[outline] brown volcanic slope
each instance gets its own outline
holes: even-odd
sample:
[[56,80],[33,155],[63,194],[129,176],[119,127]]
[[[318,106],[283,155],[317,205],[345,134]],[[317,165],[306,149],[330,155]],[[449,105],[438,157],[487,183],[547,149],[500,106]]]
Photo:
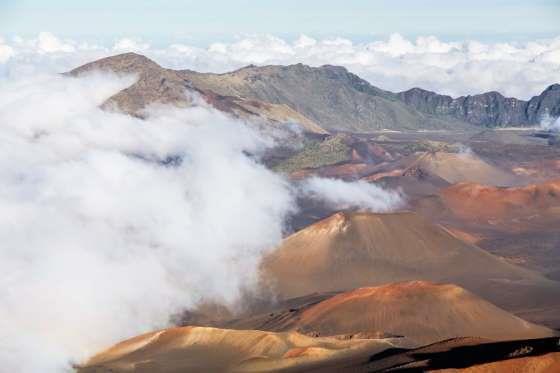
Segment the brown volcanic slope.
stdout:
[[560,179],[539,184],[534,184],[522,187],[499,188],[472,183],[460,183],[444,189],[440,192],[441,200],[448,211],[456,218],[466,222],[486,224],[509,231],[527,230],[536,226],[539,230],[547,226],[557,228],[560,221]]
[[199,95],[209,104],[220,110],[234,115],[238,117],[253,119],[263,119],[280,123],[299,123],[306,131],[322,134],[328,133],[316,123],[293,109],[286,105],[263,102],[258,100],[219,95],[212,91],[196,88],[181,72],[163,68],[148,58],[134,53],[127,53],[101,59],[74,69],[65,75],[78,76],[96,71],[106,71],[122,75],[135,75],[138,79],[134,84],[109,98],[102,106],[108,109],[116,109],[135,116],[145,117],[144,109],[151,105],[162,104],[183,107],[192,106],[195,95]]
[[258,316],[226,322],[227,327],[276,331],[285,331],[292,330],[307,334],[324,336],[345,335],[354,335],[363,336],[382,332],[387,334],[404,336],[420,344],[425,344],[456,337],[474,336],[497,340],[525,339],[551,336],[555,333],[547,328],[529,323],[497,307],[462,288],[451,284],[438,284],[422,281],[413,281],[357,289],[335,295],[317,303],[309,304],[281,312],[271,312]]
[[331,338],[312,338],[296,333],[278,333],[250,330],[243,331],[198,327],[181,327],[154,332],[135,337],[120,343],[93,357],[84,365],[78,369],[78,373],[141,372],[159,373],[210,372],[255,372],[276,371],[295,372],[319,369],[323,366],[333,364],[342,359],[346,360],[363,359],[369,355],[394,347],[389,341],[377,340],[352,340],[344,341]]
[[540,276],[512,265],[476,247],[465,243],[457,239],[442,228],[411,212],[379,214],[361,212],[349,213],[340,212],[320,221],[286,238],[280,246],[263,260],[263,278],[284,298],[295,297],[315,292],[333,291],[407,280],[426,280],[452,282],[475,289],[489,281],[528,282],[540,281]]
[[477,245],[525,266],[547,273],[550,278],[559,279],[560,261],[560,230],[560,179],[521,187],[500,188],[472,183],[461,183],[443,189],[431,196],[412,202],[413,209],[424,216],[441,223],[460,235],[474,238]]
[[421,172],[437,176],[450,183],[465,182],[485,183],[490,185],[507,186],[512,185],[517,181],[515,175],[490,164],[472,153],[426,152],[417,157],[407,168],[404,172],[405,175]]
[[264,259],[261,268],[263,286],[270,288],[281,300],[318,292],[338,291],[399,281],[422,280],[454,283],[471,291],[498,306],[527,320],[553,327],[560,326],[560,283],[544,278],[542,274],[515,265],[505,258],[498,257],[478,247],[460,240],[443,228],[412,212],[383,214],[361,213],[338,213],[301,230],[286,238],[281,245]]
[[432,195],[437,195],[441,189],[458,182],[472,182],[487,183],[491,185],[513,185],[518,183],[526,177],[516,175],[486,161],[473,153],[462,153],[442,151],[426,151],[413,153],[402,157],[395,156],[396,160],[392,161],[386,161],[377,165],[370,166],[357,175],[364,180],[379,183],[389,188],[400,188],[413,200]]
[[207,372],[308,372],[439,371],[446,368],[466,368],[467,372],[555,372],[558,365],[557,338],[548,338],[501,342],[490,341],[479,338],[462,338],[449,340],[411,350],[403,347],[398,340],[312,338],[296,333],[278,333],[250,330],[233,330],[199,327],[185,327],[170,329],[144,334],[119,343],[94,356],[84,364],[76,367],[78,373],[107,373],[136,372],[164,373]]

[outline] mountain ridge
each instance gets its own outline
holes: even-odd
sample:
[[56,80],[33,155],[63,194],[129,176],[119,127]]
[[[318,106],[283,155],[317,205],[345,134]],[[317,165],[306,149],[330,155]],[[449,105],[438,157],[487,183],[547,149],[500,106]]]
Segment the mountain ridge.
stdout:
[[252,64],[227,73],[203,73],[190,70],[173,70],[164,68],[145,56],[134,53],[125,53],[91,62],[70,71],[65,75],[78,76],[94,70],[110,71],[119,74],[137,74],[139,78],[136,83],[113,96],[103,106],[107,108],[116,108],[133,115],[143,117],[142,111],[148,106],[155,103],[171,104],[181,107],[193,104],[184,91],[195,92],[203,96],[207,102],[219,110],[242,117],[259,117],[278,122],[296,122],[302,124],[305,130],[318,133],[345,131],[366,133],[386,129],[402,130],[473,129],[477,126],[492,127],[537,125],[544,115],[560,116],[560,84],[553,84],[540,94],[527,101],[504,97],[498,91],[456,98],[417,88],[395,93],[378,88],[341,66],[326,65],[313,67],[304,64],[256,66]]
[[63,74],[67,76],[77,77],[96,71],[102,71],[125,75],[137,75],[137,81],[130,86],[113,95],[102,104],[102,108],[110,110],[118,110],[137,117],[145,118],[145,111],[150,105],[159,104],[173,105],[179,107],[193,106],[195,96],[201,96],[208,104],[221,111],[244,119],[249,118],[257,120],[263,117],[273,122],[284,123],[298,122],[305,130],[312,133],[327,134],[328,132],[312,120],[286,106],[218,94],[195,86],[181,75],[179,71],[164,68],[143,55],[132,52],[104,58],[91,62]]
[[393,93],[375,87],[343,67],[328,65],[313,67],[301,64],[286,65],[270,65],[259,67],[249,66],[229,73],[219,74],[182,71],[183,75],[195,86],[221,94],[241,97],[279,104],[285,104],[318,123],[324,128],[330,131],[368,132],[385,129],[463,129],[469,125],[457,120],[443,120],[430,114],[422,113],[400,101]]

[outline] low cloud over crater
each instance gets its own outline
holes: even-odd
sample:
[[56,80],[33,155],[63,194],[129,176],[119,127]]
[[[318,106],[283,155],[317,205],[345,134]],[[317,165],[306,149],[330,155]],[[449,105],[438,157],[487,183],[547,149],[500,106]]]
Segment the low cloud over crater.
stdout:
[[126,337],[168,325],[170,316],[195,305],[202,299],[233,305],[245,291],[254,289],[257,282],[257,267],[264,253],[274,248],[283,238],[285,221],[296,209],[296,197],[311,197],[338,208],[358,207],[381,211],[396,207],[401,196],[362,182],[353,183],[313,178],[302,186],[294,186],[283,176],[272,172],[259,162],[259,156],[277,140],[278,132],[274,130],[269,135],[260,127],[253,127],[208,107],[200,99],[198,106],[184,109],[159,107],[148,110],[148,119],[143,120],[122,114],[102,111],[99,107],[108,97],[132,83],[132,79],[96,74],[80,78],[47,75],[5,80],[0,90],[0,202],[3,209],[0,218],[0,286],[4,290],[0,296],[0,365],[9,372],[58,372],[70,369],[71,363],[81,361],[100,349]]
[[77,361],[122,338],[166,325],[171,314],[194,304],[202,297],[228,302],[234,301],[242,288],[253,285],[256,266],[262,253],[281,241],[284,217],[294,209],[291,186],[284,180],[245,154],[256,153],[267,144],[257,133],[214,110],[204,107],[153,112],[149,120],[144,121],[123,115],[101,111],[97,105],[130,82],[99,76],[78,79],[44,76],[5,83],[0,90],[0,204],[3,208],[0,220],[0,287],[0,325],[3,337],[0,343],[0,359],[3,369],[12,372],[59,372],[67,367],[70,359]]

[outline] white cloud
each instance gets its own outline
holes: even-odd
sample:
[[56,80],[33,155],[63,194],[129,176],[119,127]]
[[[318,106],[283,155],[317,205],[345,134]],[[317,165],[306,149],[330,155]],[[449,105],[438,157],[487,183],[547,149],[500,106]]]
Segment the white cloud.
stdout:
[[42,32],[38,34],[37,43],[37,48],[39,53],[55,53],[59,52],[70,53],[75,52],[75,48],[72,44],[62,41],[58,38],[52,34],[48,32]]
[[117,40],[112,49],[116,52],[140,52],[148,50],[151,46],[147,43],[143,42],[139,39],[127,38],[124,38]]
[[341,65],[379,87],[395,91],[405,90],[416,86],[455,96],[496,90],[506,95],[526,99],[541,92],[549,85],[559,81],[560,69],[560,38],[520,43],[484,43],[472,40],[452,42],[445,42],[433,36],[420,37],[413,41],[395,33],[386,40],[374,40],[368,43],[355,43],[344,38],[314,39],[304,35],[292,42],[270,35],[247,36],[232,42],[213,43],[207,48],[177,43],[164,47],[155,47],[144,41],[132,37],[118,40],[113,46],[94,45],[67,40],[63,41],[48,33],[41,33],[38,38],[27,40],[19,38],[10,42],[0,43],[0,76],[15,76],[37,71],[62,72],[94,59],[121,52],[134,51],[145,54],[166,67],[204,71],[224,72],[250,64],[289,64],[302,62],[314,66],[326,64]]
[[[103,112],[97,106],[115,92],[130,84],[130,80],[93,76],[80,79],[42,76],[3,82],[0,91],[0,238],[0,330],[0,364],[3,370],[13,372],[57,372],[69,370],[69,360],[78,361],[116,341],[166,324],[171,313],[192,305],[202,296],[231,302],[235,300],[241,287],[252,286],[260,254],[281,240],[284,218],[293,207],[293,193],[286,181],[257,163],[247,153],[258,154],[267,143],[257,132],[205,106],[180,110],[160,109],[145,121],[120,114]],[[180,155],[182,162],[173,161]]]
[[345,209],[356,208],[362,210],[368,210],[374,212],[382,212],[393,211],[404,206],[404,197],[400,192],[386,190],[376,185],[361,180],[352,182],[335,179],[322,178],[318,177],[312,177],[302,182],[300,186],[300,194],[317,201],[321,201],[333,209]]
[[543,130],[547,131],[560,132],[560,117],[556,118],[550,116],[550,115],[546,115],[542,118],[541,122],[540,127]]
[[7,45],[4,45],[0,44],[0,63],[4,63],[8,61],[14,54],[13,48]]
[[5,63],[14,55],[14,51],[13,48],[6,44],[4,39],[0,37],[0,64],[4,64]]

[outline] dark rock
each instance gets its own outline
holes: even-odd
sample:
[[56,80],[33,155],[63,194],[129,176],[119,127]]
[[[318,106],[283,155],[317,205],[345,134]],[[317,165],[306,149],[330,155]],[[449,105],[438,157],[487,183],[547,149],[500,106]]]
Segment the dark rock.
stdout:
[[525,101],[514,98],[505,97],[498,92],[491,92],[470,96],[463,96],[455,99],[449,96],[439,94],[418,88],[414,88],[397,94],[399,99],[418,110],[433,115],[446,116],[458,119],[477,125],[489,127],[520,126],[538,125],[545,115],[556,117],[560,116],[560,84],[553,84],[539,95],[534,97],[529,101]]
[[397,94],[402,101],[420,111],[435,115],[446,116],[462,120],[477,125],[492,127],[499,127],[515,125],[524,125],[529,124],[525,114],[526,102],[513,98],[507,98],[497,92],[492,92],[471,96],[464,96],[454,99],[452,97],[435,93],[418,88],[413,89],[403,92]]
[[560,84],[553,84],[539,95],[532,98],[528,103],[526,111],[528,119],[532,123],[539,123],[546,114],[556,118],[560,116]]

